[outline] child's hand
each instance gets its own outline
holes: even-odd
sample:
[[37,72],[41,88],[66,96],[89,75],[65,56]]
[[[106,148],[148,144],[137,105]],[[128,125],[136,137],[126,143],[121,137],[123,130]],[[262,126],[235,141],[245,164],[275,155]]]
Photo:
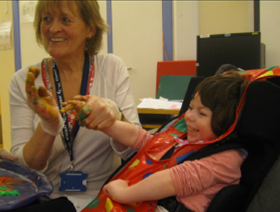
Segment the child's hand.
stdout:
[[26,87],[27,103],[30,108],[41,118],[41,126],[44,131],[52,135],[55,135],[59,133],[63,126],[63,121],[58,109],[57,105],[52,95],[45,87],[41,86],[37,89],[35,85],[35,80],[38,76],[40,72],[40,68],[30,67],[27,75],[26,82]]
[[0,149],[0,158],[3,159],[9,160],[12,161],[17,161],[18,159],[18,157],[8,152],[3,149]]
[[129,199],[127,195],[134,195],[127,192],[129,187],[128,182],[124,180],[119,179],[111,182],[110,182],[106,185],[103,188],[104,193],[110,196],[114,201],[125,204],[130,203],[132,203],[128,201]]
[[[101,130],[110,126],[118,119],[119,119],[119,110],[116,104],[112,101],[108,99],[104,98],[99,98],[96,96],[79,96],[81,95],[74,97],[74,100],[67,101],[68,104],[71,104],[75,106],[73,108],[77,111],[77,115],[76,118],[79,122],[80,125],[85,127],[89,129],[92,129]],[[65,111],[60,111],[63,112]]]

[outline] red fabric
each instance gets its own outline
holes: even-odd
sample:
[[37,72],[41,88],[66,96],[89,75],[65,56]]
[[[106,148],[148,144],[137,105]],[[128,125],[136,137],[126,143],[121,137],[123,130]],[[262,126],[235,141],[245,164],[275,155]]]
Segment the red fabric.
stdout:
[[[210,144],[218,141],[230,134],[235,127],[237,119],[228,130],[228,131],[215,140],[209,141],[199,141],[192,143],[179,139],[186,137],[186,131],[179,131],[178,123],[184,121],[184,115],[182,115],[173,125],[164,132],[158,133],[143,146],[138,153],[111,181],[118,179],[128,180],[130,185],[135,184],[151,174],[164,169],[173,167],[173,179],[175,174],[183,175],[184,173],[176,167],[177,163],[177,159],[184,155],[193,153],[202,148]],[[125,205],[115,202],[101,190],[97,197],[85,208],[81,212],[87,212],[91,211],[98,212],[128,212],[126,211],[143,212],[154,211],[157,201],[150,201]],[[238,72],[242,75],[250,82],[254,80],[264,80],[268,77],[273,76],[280,76],[280,67],[275,67],[271,69],[263,69]],[[215,157],[218,163],[217,155],[221,155],[226,158],[225,161],[232,160],[234,159],[229,159],[238,153],[234,150],[229,150],[222,153],[210,156],[201,160],[200,165],[201,163],[200,171],[195,170],[199,166],[193,166],[194,171],[201,172],[195,176],[190,176],[193,174],[189,174],[191,180],[202,175],[208,175],[209,171],[205,165],[210,157],[212,160],[207,162],[212,164],[214,166]],[[219,175],[223,175],[223,171],[212,169],[212,174],[207,187],[211,186],[215,183],[220,183],[218,190],[222,188],[225,182],[232,178],[232,184],[237,183],[235,179],[239,177],[239,173],[233,173],[233,176],[214,177]],[[199,185],[199,181],[196,181],[197,185],[195,187],[190,185],[187,191],[178,190],[178,195],[179,197],[199,191],[205,188],[205,183]],[[172,146],[180,144],[180,146],[174,152],[170,159],[160,160],[160,159]],[[237,110],[237,117],[245,96],[245,91]],[[240,158],[236,157],[236,165],[240,165],[242,161]],[[186,163],[188,167],[184,169],[191,168],[189,164],[193,163]],[[225,163],[224,165],[224,169],[228,169]],[[187,184],[190,182],[185,182],[181,184]]]

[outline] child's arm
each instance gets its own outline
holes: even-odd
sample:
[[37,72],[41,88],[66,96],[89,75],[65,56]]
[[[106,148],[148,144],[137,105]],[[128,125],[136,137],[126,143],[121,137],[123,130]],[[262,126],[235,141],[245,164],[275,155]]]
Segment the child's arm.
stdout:
[[153,174],[141,181],[133,185],[129,186],[127,181],[121,180],[116,180],[111,182],[104,186],[103,190],[107,194],[112,197],[112,199],[118,202],[123,204],[140,202],[142,201],[157,200],[171,196],[175,196],[176,194],[175,188],[171,177],[169,169],[167,169]]
[[[128,147],[132,147],[138,135],[138,128],[134,125],[130,123],[116,120],[112,125],[106,128],[99,130],[121,143],[117,147],[119,150],[124,149]],[[123,146],[120,145],[122,144]]]

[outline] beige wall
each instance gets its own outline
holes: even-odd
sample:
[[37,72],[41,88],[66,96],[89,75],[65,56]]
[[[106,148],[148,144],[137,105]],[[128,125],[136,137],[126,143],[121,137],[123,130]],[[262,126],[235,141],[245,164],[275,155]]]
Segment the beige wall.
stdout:
[[[2,131],[3,143],[5,150],[9,150],[11,145],[10,124],[9,96],[8,89],[8,88],[10,80],[15,71],[14,60],[14,56],[13,43],[12,45],[12,49],[0,50],[0,88],[1,106],[2,116],[1,114],[2,122]],[[0,1],[0,20],[1,22],[12,21],[12,1]],[[8,11],[7,14],[4,10],[5,6],[6,3],[8,7]]]
[[1,95],[0,97],[0,142],[1,146],[3,142],[2,133],[2,121],[1,108]]
[[235,33],[240,32],[251,32],[254,30],[253,25],[253,1],[199,1],[199,12],[200,16],[199,25],[199,31],[200,35],[213,34]]

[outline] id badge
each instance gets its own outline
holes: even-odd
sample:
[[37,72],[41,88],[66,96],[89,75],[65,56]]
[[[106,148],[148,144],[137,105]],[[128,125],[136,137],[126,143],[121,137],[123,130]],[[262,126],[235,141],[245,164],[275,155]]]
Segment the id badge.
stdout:
[[83,173],[80,171],[66,171],[68,172],[60,173],[60,180],[59,191],[79,192],[83,192],[86,191],[87,187],[86,188],[87,178],[88,174]]

